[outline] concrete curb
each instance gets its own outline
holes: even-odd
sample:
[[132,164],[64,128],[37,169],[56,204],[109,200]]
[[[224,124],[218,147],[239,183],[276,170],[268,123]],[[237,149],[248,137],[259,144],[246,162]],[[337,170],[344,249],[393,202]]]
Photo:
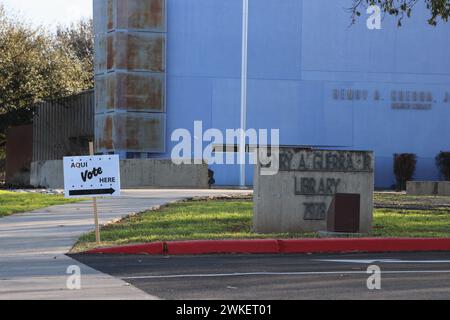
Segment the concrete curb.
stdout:
[[137,255],[141,254],[152,255],[190,255],[213,254],[293,254],[297,253],[301,254],[324,253],[350,253],[363,252],[372,253],[395,252],[447,251],[450,251],[450,238],[434,239],[436,238],[358,238],[342,239],[309,239],[287,240],[231,240],[162,242],[106,248],[100,248],[84,252],[84,254],[117,254],[128,255],[133,254]]

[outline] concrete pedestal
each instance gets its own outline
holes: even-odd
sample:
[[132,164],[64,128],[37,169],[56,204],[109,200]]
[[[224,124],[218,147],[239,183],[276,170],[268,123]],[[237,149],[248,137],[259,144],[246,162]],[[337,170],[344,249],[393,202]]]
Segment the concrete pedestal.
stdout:
[[373,217],[374,167],[374,157],[372,152],[346,151],[311,150],[288,148],[281,148],[279,156],[280,165],[278,174],[269,176],[261,175],[261,164],[256,166],[254,186],[254,230],[259,233],[289,233],[314,232],[327,230],[327,215],[335,193],[360,194],[360,233],[367,233],[371,229]]

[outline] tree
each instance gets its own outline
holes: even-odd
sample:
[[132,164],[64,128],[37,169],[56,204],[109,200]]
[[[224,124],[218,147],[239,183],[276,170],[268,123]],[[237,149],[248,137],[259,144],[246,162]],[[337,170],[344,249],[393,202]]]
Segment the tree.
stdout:
[[353,0],[353,6],[349,9],[352,14],[352,21],[355,22],[357,18],[362,15],[361,11],[371,5],[376,5],[380,7],[384,13],[390,15],[398,17],[398,24],[400,27],[405,16],[410,17],[415,6],[419,3],[425,3],[426,7],[430,12],[431,16],[428,20],[428,24],[435,26],[440,19],[447,23],[450,15],[450,0]]
[[417,156],[414,154],[403,153],[405,154],[394,154],[394,172],[396,179],[397,185],[397,189],[401,191],[406,190],[407,184],[408,181],[412,181],[416,169],[417,161]]
[[56,39],[62,49],[65,50],[67,55],[74,54],[83,66],[83,70],[89,73],[90,77],[90,84],[93,88],[94,80],[93,76],[94,72],[93,59],[94,61],[94,46],[93,23],[93,19],[82,19],[75,23],[72,23],[69,27],[65,26],[57,26]]
[[[52,34],[40,27],[32,27],[21,21],[8,17],[0,4],[0,150],[5,147],[5,134],[8,127],[16,125],[29,123],[32,118],[33,105],[44,100],[57,98],[73,94],[93,87],[92,72],[92,49],[82,49],[83,41],[77,39],[76,35],[84,32],[73,31],[69,28],[64,32],[60,30],[59,35]],[[89,32],[84,35],[89,38]]]

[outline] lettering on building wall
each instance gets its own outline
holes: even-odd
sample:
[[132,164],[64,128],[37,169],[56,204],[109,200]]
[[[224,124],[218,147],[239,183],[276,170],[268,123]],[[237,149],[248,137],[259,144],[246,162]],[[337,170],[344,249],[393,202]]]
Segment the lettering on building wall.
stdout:
[[334,89],[332,94],[333,96],[333,100],[342,101],[364,101],[368,100],[369,96],[369,94],[368,90],[350,89]]
[[419,91],[395,91],[395,90],[391,92],[391,105],[392,109],[406,109],[427,110],[432,109],[433,98],[433,94],[431,92]]
[[[376,102],[383,101],[390,101],[390,108],[396,110],[431,110],[433,106],[437,102],[431,91],[421,90],[391,90],[388,97],[383,97],[379,89],[371,91],[367,89],[342,88],[340,89],[336,88],[332,90],[332,99],[335,101],[349,102],[366,101],[372,101]],[[444,103],[450,103],[450,99],[449,92],[444,92],[442,101],[440,98],[438,100]]]

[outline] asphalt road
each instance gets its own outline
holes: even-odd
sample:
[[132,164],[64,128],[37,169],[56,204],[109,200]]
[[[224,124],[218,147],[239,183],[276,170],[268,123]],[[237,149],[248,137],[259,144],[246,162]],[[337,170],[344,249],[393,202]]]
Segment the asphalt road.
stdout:
[[[178,300],[201,300],[218,299],[245,300],[362,299],[450,299],[450,253],[397,253],[392,254],[300,255],[231,255],[167,257],[151,256],[80,255],[71,256],[76,260],[102,272],[115,276],[148,293],[161,299]],[[380,266],[381,272],[381,290],[371,290],[367,289],[367,281],[371,274],[367,274],[367,268],[372,265]]]

